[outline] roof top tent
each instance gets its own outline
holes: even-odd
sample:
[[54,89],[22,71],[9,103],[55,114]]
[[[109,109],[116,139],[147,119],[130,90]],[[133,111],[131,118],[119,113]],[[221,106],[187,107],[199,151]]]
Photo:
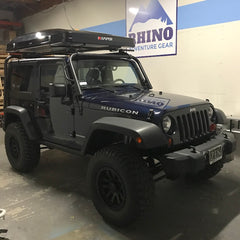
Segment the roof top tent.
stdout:
[[16,38],[7,44],[7,52],[10,53],[43,54],[69,54],[77,52],[91,51],[100,50],[107,50],[114,51],[126,48],[133,48],[135,45],[134,39],[106,34],[94,32],[82,31],[66,30],[62,29],[52,29],[48,30],[44,30],[39,32],[25,34]]

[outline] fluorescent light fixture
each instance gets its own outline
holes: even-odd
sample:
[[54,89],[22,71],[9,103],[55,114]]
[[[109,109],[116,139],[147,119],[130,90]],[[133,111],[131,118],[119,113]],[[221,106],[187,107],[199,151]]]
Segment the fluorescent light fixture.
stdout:
[[129,12],[135,15],[138,13],[139,9],[137,8],[131,7],[130,9],[129,7]]

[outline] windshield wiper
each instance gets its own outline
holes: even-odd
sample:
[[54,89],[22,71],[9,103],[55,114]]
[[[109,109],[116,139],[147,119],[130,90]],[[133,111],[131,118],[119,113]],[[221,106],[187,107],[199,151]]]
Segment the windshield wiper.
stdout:
[[144,91],[144,89],[135,85],[136,84],[120,84],[118,85],[114,85],[114,87],[129,87],[142,91]]
[[112,93],[116,92],[112,89],[109,89],[109,88],[105,86],[95,85],[96,86],[86,87],[82,88],[85,90],[100,89],[101,89],[112,92]]

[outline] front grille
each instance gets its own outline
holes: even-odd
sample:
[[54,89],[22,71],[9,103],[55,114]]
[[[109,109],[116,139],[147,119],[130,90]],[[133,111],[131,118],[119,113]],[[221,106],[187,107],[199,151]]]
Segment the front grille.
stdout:
[[176,118],[177,126],[179,131],[180,141],[183,142],[187,142],[201,137],[209,133],[209,122],[208,113],[206,109],[202,109],[202,110],[191,112],[187,114],[182,114],[177,116]]

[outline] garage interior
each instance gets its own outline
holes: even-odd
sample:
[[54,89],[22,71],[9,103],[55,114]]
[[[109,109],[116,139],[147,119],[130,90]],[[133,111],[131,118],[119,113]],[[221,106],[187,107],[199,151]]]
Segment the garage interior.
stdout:
[[[239,96],[237,87],[237,82],[240,71],[237,62],[240,52],[239,44],[240,30],[240,14],[237,18],[235,11],[237,0],[232,0],[230,6],[226,11],[234,17],[224,21],[200,26],[178,29],[178,51],[176,56],[169,56],[140,59],[155,89],[209,100],[217,107],[221,109],[226,113],[228,120],[226,127],[229,131],[233,132],[237,141],[237,149],[234,153],[234,160],[226,165],[218,175],[205,182],[190,182],[185,179],[174,181],[164,179],[156,183],[154,206],[145,218],[126,228],[118,228],[105,223],[94,207],[89,196],[87,185],[86,176],[89,158],[76,156],[53,149],[41,150],[41,158],[38,166],[31,174],[19,174],[10,167],[5,151],[4,140],[4,131],[0,128],[0,209],[6,209],[5,220],[0,217],[0,240],[27,240],[31,239],[40,240],[69,240],[96,239],[100,240],[127,239],[149,240],[153,239],[174,240],[238,240],[240,233],[239,227],[240,221],[240,161],[240,145],[239,141],[240,123]],[[0,0],[0,74],[1,78],[0,87],[0,112],[2,117],[3,111],[4,73],[3,68],[7,42],[24,33],[39,31],[48,28],[60,28],[82,30],[97,30],[100,25],[110,30],[110,23],[121,22],[125,17],[125,1],[111,0],[95,0],[91,1],[77,0]],[[179,17],[178,21],[182,21],[182,11],[185,6],[210,2],[210,0],[201,1],[193,0],[179,0]],[[1,232],[5,228],[8,233]],[[123,31],[119,29],[119,36]]]

